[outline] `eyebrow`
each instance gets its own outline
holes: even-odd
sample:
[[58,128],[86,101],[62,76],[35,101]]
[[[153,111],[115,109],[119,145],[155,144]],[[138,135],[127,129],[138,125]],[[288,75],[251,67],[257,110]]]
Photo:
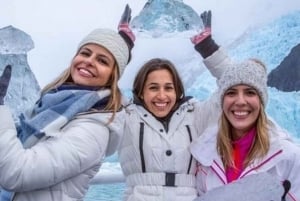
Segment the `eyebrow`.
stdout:
[[[156,82],[152,82],[147,85],[160,85],[160,84]],[[164,83],[166,84],[162,84],[165,85],[174,85],[174,83]]]

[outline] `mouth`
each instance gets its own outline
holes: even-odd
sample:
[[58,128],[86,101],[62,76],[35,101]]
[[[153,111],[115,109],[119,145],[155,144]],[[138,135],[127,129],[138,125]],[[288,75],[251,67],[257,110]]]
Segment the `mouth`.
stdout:
[[95,76],[92,72],[85,68],[78,68],[78,71],[81,76],[88,77],[95,77]]
[[243,118],[247,117],[250,113],[250,111],[232,111],[233,115],[237,117],[238,118]]
[[168,103],[169,102],[162,102],[164,103],[160,102],[154,102],[153,104],[156,108],[160,110],[163,110],[167,107]]

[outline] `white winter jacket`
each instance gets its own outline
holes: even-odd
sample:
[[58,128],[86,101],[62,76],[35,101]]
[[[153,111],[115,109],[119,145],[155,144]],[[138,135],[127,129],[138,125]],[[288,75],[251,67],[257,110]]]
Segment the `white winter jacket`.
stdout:
[[[210,123],[217,121],[220,112],[216,96],[213,96],[205,102],[200,102],[194,99],[191,99],[181,104],[177,110],[173,113],[169,123],[169,131],[165,130],[163,124],[142,106],[134,104],[129,105],[125,109],[126,116],[125,119],[125,125],[123,137],[119,150],[119,159],[126,181],[127,188],[123,200],[128,201],[193,201],[197,196],[195,185],[195,180],[196,164],[190,153],[189,148],[190,142],[198,137]],[[222,66],[218,65],[218,60],[211,61],[208,59],[206,64],[213,75],[218,78],[222,72]],[[222,52],[216,52],[215,57],[224,62],[224,57]]]
[[[265,157],[261,160],[256,160],[242,172],[240,178],[242,178],[252,174],[257,174],[263,172],[267,172],[271,174],[280,181],[283,181],[287,179],[291,182],[291,188],[286,198],[287,201],[300,201],[300,179],[299,175],[300,163],[300,147],[297,145],[292,143],[285,131],[276,126],[274,126],[269,128],[269,135],[271,139],[270,149]],[[217,152],[216,146],[217,126],[216,125],[209,128],[196,140],[190,145],[191,152],[195,158],[200,163],[197,172],[197,188],[200,195],[216,187],[227,184],[226,176],[224,167],[220,157]]]
[[9,110],[6,106],[0,105],[0,181],[1,187],[7,190],[16,192],[13,201],[78,201],[83,200],[84,196],[88,189],[89,182],[98,171],[104,156],[112,154],[115,150],[118,144],[120,137],[120,130],[122,123],[118,123],[118,118],[113,123],[106,125],[107,121],[111,117],[111,113],[100,113],[90,112],[78,115],[60,130],[55,133],[48,134],[43,138],[34,146],[29,149],[23,149],[21,142],[16,136],[17,135],[15,126]]

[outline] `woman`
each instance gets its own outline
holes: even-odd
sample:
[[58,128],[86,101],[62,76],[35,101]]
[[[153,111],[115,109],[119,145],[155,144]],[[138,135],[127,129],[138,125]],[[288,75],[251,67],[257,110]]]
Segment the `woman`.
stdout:
[[9,109],[2,103],[9,83],[11,67],[7,66],[0,81],[0,186],[7,191],[2,190],[1,195],[2,200],[27,201],[75,201],[83,200],[89,186],[89,182],[98,171],[104,157],[114,153],[120,140],[123,122],[120,118],[121,108],[121,95],[117,82],[122,74],[129,59],[130,48],[120,34],[112,30],[106,29],[96,29],[87,35],[79,44],[78,49],[69,67],[55,80],[46,86],[42,91],[40,99],[29,113],[24,114],[20,120],[20,125],[17,132]]
[[[135,78],[133,86],[133,102],[127,105],[125,109],[126,116],[124,132],[121,144],[118,151],[120,164],[126,179],[127,188],[124,195],[123,201],[136,201],[140,200],[149,201],[193,201],[197,196],[195,184],[196,163],[189,151],[189,146],[193,139],[197,138],[209,124],[217,121],[220,110],[215,96],[204,102],[200,102],[194,98],[185,96],[184,87],[176,69],[172,63],[165,59],[156,58],[148,61],[141,68]],[[203,61],[212,75],[218,79],[221,75],[223,71],[223,67],[219,65],[217,60],[227,63],[231,62],[229,58],[224,56],[224,51],[219,51],[219,46],[215,43],[211,37],[211,18],[208,18],[211,12],[207,12],[201,16],[205,29],[194,37],[192,41],[196,49],[204,59]],[[208,57],[212,55],[213,61]]]
[[243,178],[253,174],[258,174],[262,172],[267,172],[280,181],[290,180],[291,188],[285,200],[300,200],[300,180],[298,174],[300,166],[300,150],[298,146],[292,143],[287,133],[281,129],[268,119],[265,110],[268,98],[267,87],[267,77],[266,68],[259,60],[248,60],[241,63],[233,64],[226,67],[225,71],[218,82],[219,88],[219,100],[222,107],[222,113],[219,120],[219,124],[209,128],[196,140],[191,145],[191,152],[199,163],[197,174],[197,188],[200,196],[209,191],[215,188]]
[[196,164],[188,149],[191,141],[197,137],[209,123],[217,121],[218,107],[216,103],[216,99],[212,98],[205,102],[200,102],[191,97],[186,97],[182,82],[173,64],[168,60],[156,58],[145,63],[136,75],[133,86],[133,103],[129,104],[125,109],[126,113],[124,133],[122,141],[119,150],[119,160],[126,179],[127,188],[125,193],[124,200],[129,201],[142,200],[149,201],[154,200],[169,201],[192,201],[197,195],[195,184],[195,180]]

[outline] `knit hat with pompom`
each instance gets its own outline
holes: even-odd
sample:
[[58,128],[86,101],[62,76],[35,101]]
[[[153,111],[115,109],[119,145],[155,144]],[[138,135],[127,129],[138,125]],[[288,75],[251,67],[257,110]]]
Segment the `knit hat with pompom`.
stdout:
[[219,100],[222,105],[225,92],[231,87],[242,84],[247,85],[254,88],[258,93],[263,105],[266,106],[268,100],[267,83],[267,73],[266,68],[264,64],[258,60],[250,59],[240,63],[235,63],[224,66],[225,70],[218,82],[219,90]]
[[120,34],[112,30],[108,29],[95,29],[82,39],[78,46],[78,50],[83,46],[90,43],[96,44],[102,46],[108,50],[114,57],[118,65],[119,69],[119,75],[121,76],[123,73],[128,62],[129,58],[129,50],[127,45],[125,41],[121,36]]

